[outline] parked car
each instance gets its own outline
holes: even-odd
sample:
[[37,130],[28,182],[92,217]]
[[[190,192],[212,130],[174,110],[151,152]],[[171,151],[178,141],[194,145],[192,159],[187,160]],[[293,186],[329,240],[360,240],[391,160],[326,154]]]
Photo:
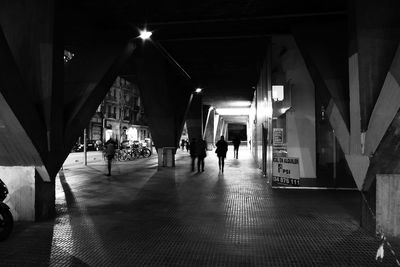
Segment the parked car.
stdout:
[[84,150],[83,147],[84,147],[83,144],[77,143],[75,143],[71,151],[72,152],[80,152]]
[[96,151],[96,140],[88,140],[87,143],[87,151]]
[[[99,150],[99,146],[96,142],[98,141],[94,140],[88,140],[86,146],[87,144],[87,151],[94,151]],[[76,143],[72,149],[72,152],[83,152],[84,150],[84,144],[78,143]]]

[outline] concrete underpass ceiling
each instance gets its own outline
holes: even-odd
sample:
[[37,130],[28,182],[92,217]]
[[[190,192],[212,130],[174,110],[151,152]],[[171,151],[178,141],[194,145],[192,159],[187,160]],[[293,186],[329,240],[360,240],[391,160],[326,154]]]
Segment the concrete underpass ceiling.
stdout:
[[224,115],[222,116],[224,120],[224,121],[228,123],[239,124],[247,124],[249,117],[245,115],[240,116],[234,115]]
[[[230,106],[231,101],[251,101],[255,87],[259,78],[259,72],[262,65],[269,37],[275,34],[290,34],[292,25],[309,21],[316,23],[320,20],[333,19],[346,19],[347,9],[347,1],[313,0],[308,1],[286,0],[276,1],[256,0],[244,1],[240,0],[222,1],[208,0],[196,1],[118,1],[92,0],[68,1],[64,0],[64,38],[65,46],[73,48],[85,45],[85,40],[94,36],[107,36],[107,43],[116,40],[125,40],[138,36],[138,29],[142,29],[146,24],[149,31],[153,31],[152,39],[162,45],[166,50],[192,78],[193,86],[204,88],[203,97],[204,103],[216,107],[225,107]],[[90,36],[85,35],[85,30],[91,32]]]

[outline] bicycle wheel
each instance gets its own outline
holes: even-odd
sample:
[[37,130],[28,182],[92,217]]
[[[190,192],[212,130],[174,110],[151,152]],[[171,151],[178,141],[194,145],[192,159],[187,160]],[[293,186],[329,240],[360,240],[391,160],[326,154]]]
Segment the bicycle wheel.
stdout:
[[133,148],[131,154],[133,159],[135,159],[139,158],[140,154],[139,156],[139,152],[138,149],[134,148],[134,150]]
[[143,148],[142,153],[143,157],[147,158],[151,156],[151,152],[150,149],[146,148]]

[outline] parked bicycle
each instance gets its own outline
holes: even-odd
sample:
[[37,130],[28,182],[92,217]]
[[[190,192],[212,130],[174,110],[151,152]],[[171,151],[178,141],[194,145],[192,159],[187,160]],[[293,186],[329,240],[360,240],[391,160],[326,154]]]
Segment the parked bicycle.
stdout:
[[132,152],[135,156],[135,158],[137,158],[141,157],[146,158],[150,157],[152,153],[151,150],[146,147],[142,147],[141,145],[136,145],[138,146],[133,146],[132,151]]
[[[152,153],[150,149],[139,144],[134,144],[130,147],[122,147],[119,149],[115,151],[115,155],[114,159],[120,161],[122,161],[133,160],[141,157],[146,158],[150,157]],[[104,150],[103,152],[103,157],[105,161],[107,160],[106,155]]]

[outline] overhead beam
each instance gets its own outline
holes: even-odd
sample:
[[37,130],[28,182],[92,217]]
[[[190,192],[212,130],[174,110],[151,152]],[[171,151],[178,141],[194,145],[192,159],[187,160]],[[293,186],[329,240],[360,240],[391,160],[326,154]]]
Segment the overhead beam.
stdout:
[[347,10],[339,10],[337,11],[324,12],[306,13],[284,14],[278,15],[258,16],[250,17],[234,18],[212,19],[190,20],[171,21],[147,22],[147,26],[157,26],[191,24],[219,23],[234,22],[247,22],[251,21],[270,20],[277,20],[295,18],[306,18],[310,17],[312,18],[316,17],[335,16],[347,16]]

